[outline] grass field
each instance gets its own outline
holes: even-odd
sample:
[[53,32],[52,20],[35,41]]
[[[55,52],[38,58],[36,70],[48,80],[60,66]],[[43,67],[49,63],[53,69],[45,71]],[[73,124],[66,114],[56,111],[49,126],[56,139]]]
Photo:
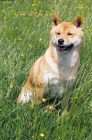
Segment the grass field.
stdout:
[[[14,0],[6,1],[1,0],[0,3],[0,140],[92,140],[92,1],[90,0],[45,0]],[[41,105],[35,105],[33,108],[30,103],[23,105],[17,105],[17,98],[20,92],[22,86],[25,82],[29,72],[30,68],[37,58],[44,53],[49,44],[50,37],[51,21],[51,17],[53,13],[57,13],[63,21],[73,21],[76,15],[82,15],[84,22],[84,39],[81,56],[81,61],[77,79],[75,87],[73,89],[73,93],[71,97],[71,104],[68,112],[66,115],[62,115],[59,108],[58,110],[54,109],[54,104],[47,104],[43,106]]]

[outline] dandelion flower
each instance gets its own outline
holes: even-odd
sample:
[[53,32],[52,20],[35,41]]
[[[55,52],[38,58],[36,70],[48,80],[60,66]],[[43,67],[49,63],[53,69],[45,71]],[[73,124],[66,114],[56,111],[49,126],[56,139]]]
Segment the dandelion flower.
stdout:
[[33,45],[29,44],[27,45],[30,47]]
[[13,88],[13,84],[10,84],[10,88]]
[[15,13],[14,16],[17,17],[19,15]]
[[20,16],[25,16],[27,14],[23,13],[20,13]]
[[24,57],[24,54],[21,54],[21,57]]
[[46,102],[46,99],[44,98],[42,98],[42,102]]
[[3,14],[5,11],[6,10],[2,10]]
[[41,16],[43,16],[42,12],[40,15]]
[[47,107],[51,110],[53,110],[53,106],[51,105]]
[[42,42],[42,38],[41,39],[40,37],[39,42]]
[[5,20],[8,18],[4,17],[4,21]]
[[44,133],[40,133],[40,137],[44,137],[45,136]]

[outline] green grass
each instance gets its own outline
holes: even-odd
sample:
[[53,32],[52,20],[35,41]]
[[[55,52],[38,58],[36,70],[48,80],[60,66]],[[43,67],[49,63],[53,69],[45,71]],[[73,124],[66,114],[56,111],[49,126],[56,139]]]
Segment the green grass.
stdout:
[[[0,140],[62,140],[92,140],[92,40],[91,42],[92,34],[92,1],[82,0],[77,1],[67,0],[33,0],[17,0],[5,1],[1,0],[0,3]],[[73,21],[76,15],[82,15],[84,22],[84,40],[81,55],[81,60],[80,67],[78,73],[78,78],[71,97],[71,104],[68,113],[63,116],[60,112],[60,108],[59,110],[51,109],[47,108],[47,104],[43,106],[41,105],[37,105],[33,108],[31,107],[31,103],[25,104],[24,106],[20,105],[17,105],[17,98],[20,92],[22,86],[25,82],[29,72],[30,68],[37,58],[44,53],[49,44],[50,37],[51,21],[51,17],[53,13],[57,13],[64,21]],[[43,138],[40,134],[44,133]],[[52,106],[54,107],[54,103]]]

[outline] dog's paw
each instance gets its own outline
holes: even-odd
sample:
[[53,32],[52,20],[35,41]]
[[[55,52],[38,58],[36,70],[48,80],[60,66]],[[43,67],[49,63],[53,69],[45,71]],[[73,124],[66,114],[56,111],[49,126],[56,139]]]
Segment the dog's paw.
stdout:
[[18,98],[18,103],[22,103],[22,104],[26,103],[30,101],[32,101],[32,92],[27,89],[26,90],[21,92]]

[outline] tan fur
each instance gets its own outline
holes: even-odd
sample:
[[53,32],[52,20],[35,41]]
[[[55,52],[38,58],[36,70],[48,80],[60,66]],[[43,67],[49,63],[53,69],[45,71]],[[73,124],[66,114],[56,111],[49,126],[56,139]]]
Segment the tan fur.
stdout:
[[[32,67],[29,74],[26,84],[24,85],[20,94],[18,98],[18,102],[20,103],[24,103],[29,101],[30,100],[33,102],[35,99],[35,102],[39,102],[43,96],[45,92],[48,85],[49,85],[50,89],[50,93],[53,97],[53,95],[58,95],[58,96],[62,101],[63,102],[62,106],[65,107],[68,105],[68,101],[70,96],[70,91],[72,88],[75,82],[77,74],[78,66],[79,68],[80,51],[83,38],[83,30],[82,32],[83,26],[83,22],[81,16],[77,16],[73,22],[62,22],[56,14],[55,13],[52,17],[52,25],[51,34],[50,45],[48,49],[46,50],[45,54],[38,59]],[[63,49],[58,47],[64,46],[64,47],[68,46],[71,47],[73,43],[73,48],[67,51],[63,52]],[[58,45],[60,39],[62,39],[64,40],[64,44],[60,46],[59,43]]]

